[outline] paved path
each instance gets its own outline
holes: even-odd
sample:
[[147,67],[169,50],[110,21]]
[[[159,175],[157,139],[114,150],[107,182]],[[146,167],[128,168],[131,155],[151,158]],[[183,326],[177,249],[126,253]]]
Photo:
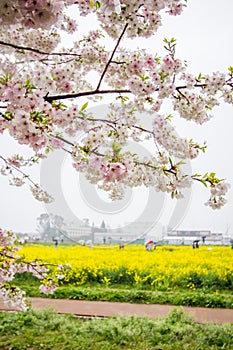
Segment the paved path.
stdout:
[[[107,317],[120,315],[125,316],[135,315],[140,316],[147,316],[153,318],[159,318],[167,316],[176,306],[166,305],[155,305],[123,303],[111,302],[81,301],[62,299],[32,298],[29,298],[33,308],[42,310],[43,309],[50,308],[59,313],[65,314],[70,313],[79,316],[94,316]],[[190,314],[196,322],[203,323],[233,323],[233,309],[217,309],[198,307],[183,307],[184,311]],[[0,299],[0,310],[15,310],[6,307]]]

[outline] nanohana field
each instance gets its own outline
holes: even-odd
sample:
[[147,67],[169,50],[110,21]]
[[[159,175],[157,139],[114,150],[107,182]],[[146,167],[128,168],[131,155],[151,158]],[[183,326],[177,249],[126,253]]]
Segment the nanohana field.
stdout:
[[[118,246],[96,246],[93,248],[78,246],[70,246],[72,247],[61,246],[56,249],[52,246],[30,245],[32,246],[24,246],[20,253],[27,260],[34,260],[39,259],[53,265],[64,265],[68,264],[67,269],[60,273],[64,273],[64,278],[60,280],[60,284],[67,285],[65,284],[82,285],[89,283],[96,282],[104,285],[119,284],[131,285],[145,287],[149,287],[155,290],[160,290],[177,289],[177,288],[194,290],[197,288],[202,288],[214,290],[230,290],[233,286],[233,250],[229,247],[213,247],[201,246],[198,250],[188,246],[158,246],[157,249],[151,252],[146,251],[144,245],[130,245],[120,250]],[[55,274],[59,274],[57,268],[55,268]]]

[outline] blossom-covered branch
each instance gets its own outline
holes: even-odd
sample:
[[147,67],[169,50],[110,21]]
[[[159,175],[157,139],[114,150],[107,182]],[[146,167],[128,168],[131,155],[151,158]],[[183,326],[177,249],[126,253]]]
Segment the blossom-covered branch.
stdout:
[[48,192],[43,190],[39,185],[32,180],[30,176],[20,169],[20,167],[31,166],[35,163],[38,163],[39,157],[32,157],[31,159],[25,160],[21,155],[15,155],[7,159],[0,155],[0,160],[4,161],[4,165],[0,169],[0,174],[6,176],[10,176],[9,184],[13,186],[20,187],[25,184],[25,181],[31,182],[30,189],[34,197],[38,200],[47,203],[52,202],[53,198]]
[[59,280],[61,280],[65,277],[65,273],[70,269],[68,265],[55,266],[49,265],[39,260],[31,261],[25,261],[25,259],[16,254],[19,248],[15,246],[18,242],[17,237],[13,232],[6,230],[0,229],[0,295],[7,304],[23,311],[27,310],[28,306],[27,300],[24,292],[17,287],[13,285],[15,274],[21,274],[26,272],[30,273],[41,281],[40,290],[44,293],[49,294],[54,292],[59,284]]

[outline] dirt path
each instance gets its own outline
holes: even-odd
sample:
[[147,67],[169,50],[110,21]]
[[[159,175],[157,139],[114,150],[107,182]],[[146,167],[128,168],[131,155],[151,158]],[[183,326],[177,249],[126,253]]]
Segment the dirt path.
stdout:
[[[127,303],[107,302],[85,301],[81,301],[62,299],[32,298],[30,298],[31,303],[33,308],[42,310],[48,308],[52,309],[59,313],[65,314],[70,313],[79,316],[87,316],[89,317],[94,316],[107,317],[120,315],[125,316],[135,315],[140,316],[147,316],[153,318],[161,318],[166,316],[176,307],[169,305],[155,305],[135,304]],[[233,309],[217,309],[198,307],[183,307],[184,311],[191,315],[197,323],[216,323],[220,324],[225,323],[233,323]],[[15,310],[6,307],[0,299],[0,310]]]

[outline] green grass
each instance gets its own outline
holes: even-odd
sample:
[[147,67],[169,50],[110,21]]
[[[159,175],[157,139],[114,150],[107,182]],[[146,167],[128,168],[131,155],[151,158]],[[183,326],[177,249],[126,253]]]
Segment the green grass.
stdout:
[[34,278],[29,274],[19,275],[17,279],[13,282],[26,292],[27,296],[34,297],[47,297],[61,299],[89,300],[92,301],[107,301],[152,304],[167,304],[179,306],[196,306],[216,308],[233,308],[233,295],[232,291],[224,291],[214,292],[210,290],[201,289],[191,290],[182,290],[154,291],[142,289],[136,287],[121,285],[112,285],[107,287],[96,283],[79,286],[70,285],[60,286],[53,295],[46,295],[39,292],[39,281]]
[[154,319],[134,317],[117,317],[105,319],[92,319],[84,320],[78,319],[72,316],[59,315],[49,310],[43,311],[39,311],[31,310],[25,313],[21,312],[11,313],[4,312],[0,313],[0,350],[37,350],[41,349],[46,350],[109,350],[169,350],[184,350],[229,349],[233,349],[233,325],[197,324],[184,313],[182,309],[175,309],[168,317],[161,319]]
[[[81,287],[59,287],[53,295],[49,295],[50,298],[63,299],[85,300],[96,301],[105,301],[124,302],[144,304],[164,304],[188,306],[198,306],[216,308],[233,308],[233,296],[229,294],[215,294],[200,292],[151,292],[140,290],[126,290],[118,289],[89,287],[85,288]],[[27,294],[32,297],[49,297],[44,294],[39,293],[37,288],[29,289]]]

